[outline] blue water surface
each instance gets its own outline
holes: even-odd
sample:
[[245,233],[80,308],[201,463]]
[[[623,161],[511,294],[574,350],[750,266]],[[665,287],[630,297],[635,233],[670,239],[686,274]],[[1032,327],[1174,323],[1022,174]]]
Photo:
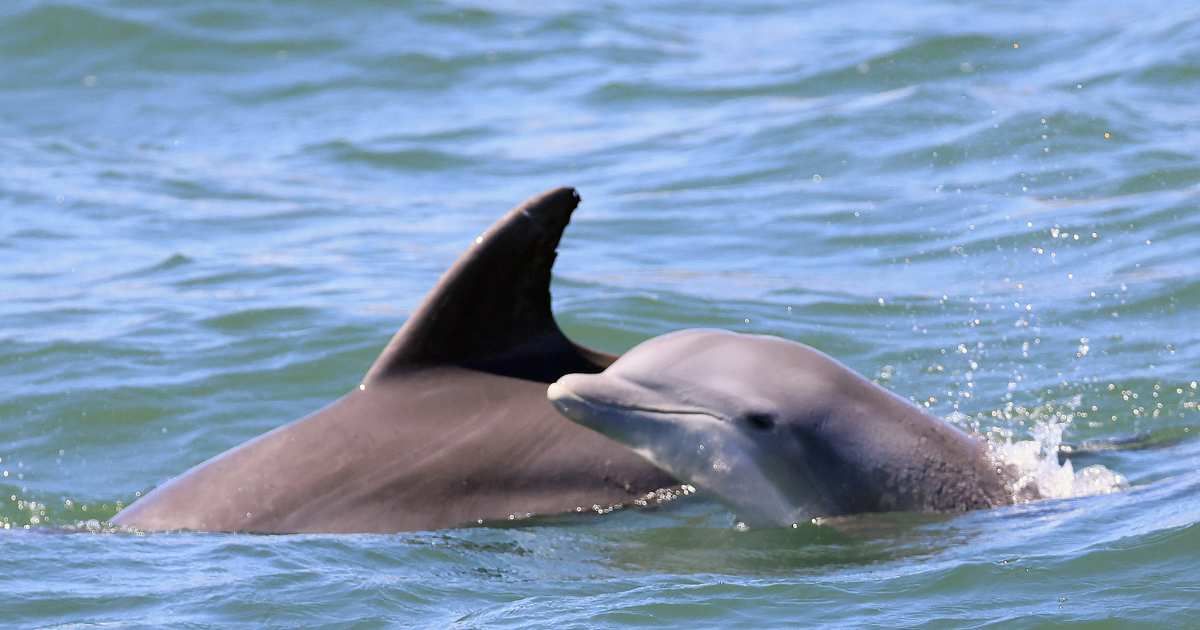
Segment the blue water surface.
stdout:
[[[1200,391],[1200,265],[1200,8],[1193,2],[672,3],[156,2],[125,0],[13,0],[0,7],[0,519],[0,620],[11,626],[645,627],[1030,627],[1058,624],[1182,627],[1196,625],[1200,524]],[[562,184],[578,187],[584,200],[561,246],[552,293],[560,324],[578,341],[616,353],[662,332],[700,325],[779,335],[821,348],[887,388],[998,444],[1043,439],[1046,427],[1062,427],[1067,443],[1125,446],[1072,457],[1073,472],[1097,465],[1124,478],[1127,489],[1099,495],[1065,486],[1060,498],[964,515],[870,515],[783,531],[734,529],[732,513],[703,493],[656,510],[535,519],[502,526],[386,535],[127,534],[104,525],[120,506],[198,462],[318,408],[350,389],[442,271],[502,212],[533,193]]]

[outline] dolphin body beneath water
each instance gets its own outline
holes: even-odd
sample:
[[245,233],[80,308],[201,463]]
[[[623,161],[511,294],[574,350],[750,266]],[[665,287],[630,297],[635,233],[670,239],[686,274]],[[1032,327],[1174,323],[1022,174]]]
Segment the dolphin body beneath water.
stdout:
[[541,514],[577,512],[643,502],[657,490],[678,486],[678,482],[624,446],[561,417],[546,399],[546,386],[565,374],[599,372],[616,358],[575,344],[560,331],[552,316],[549,286],[557,244],[580,198],[573,189],[562,188],[544,193],[511,210],[458,259],[379,356],[357,388],[317,413],[274,430],[200,464],[142,497],[111,519],[115,525],[142,530],[184,530],[277,533],[302,532],[389,532],[443,528]]
[[626,445],[679,480],[711,492],[749,526],[786,526],[825,516],[888,511],[962,511],[1012,503],[1010,470],[990,458],[983,442],[926,413],[813,348],[785,339],[712,330],[684,330],[653,338],[627,352],[601,374],[569,374],[548,388],[548,397],[566,417]]

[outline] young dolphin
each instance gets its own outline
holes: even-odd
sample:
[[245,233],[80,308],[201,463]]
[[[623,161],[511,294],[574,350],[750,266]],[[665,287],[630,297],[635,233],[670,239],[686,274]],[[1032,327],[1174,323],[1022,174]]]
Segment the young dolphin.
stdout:
[[961,511],[1012,503],[1004,468],[991,461],[982,442],[929,415],[813,348],[780,338],[701,329],[679,331],[648,340],[628,352],[600,374],[568,374],[548,388],[548,397],[567,418],[624,444],[671,475],[713,493],[749,526],[786,526],[824,516],[887,511]]
[[540,195],[509,211],[458,259],[395,336],[356,387],[324,409],[265,434],[202,463],[136,501],[113,519],[114,524],[138,529],[264,532],[390,532],[450,527],[528,515],[573,512],[641,501],[649,493],[679,483],[619,444],[563,419],[545,399],[546,386],[568,372],[597,372],[616,358],[578,346],[561,332],[552,316],[549,283],[560,237],[580,199],[573,189],[561,188]]

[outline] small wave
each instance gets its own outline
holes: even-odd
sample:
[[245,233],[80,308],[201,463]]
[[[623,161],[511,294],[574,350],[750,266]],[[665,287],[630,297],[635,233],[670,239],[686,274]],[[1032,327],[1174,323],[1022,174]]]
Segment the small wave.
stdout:
[[281,326],[286,326],[290,323],[303,322],[310,318],[314,312],[312,309],[297,307],[274,307],[272,308],[258,308],[246,309],[209,318],[202,320],[202,324],[213,329],[229,333],[277,328]]
[[36,227],[32,228],[18,229],[7,236],[14,240],[54,241],[70,240],[72,236],[66,233],[49,229]]
[[45,54],[61,54],[64,46],[87,50],[97,50],[112,46],[119,46],[146,36],[152,30],[149,26],[134,20],[108,14],[96,9],[68,5],[48,4],[21,13],[4,21],[7,33],[20,33],[20,38],[8,39],[6,47],[11,52],[19,52],[26,55]]
[[176,252],[154,264],[127,272],[118,274],[110,278],[113,280],[119,280],[152,276],[156,274],[169,271],[189,265],[195,262],[193,259],[183,254]]
[[346,141],[339,140],[312,147],[309,150],[338,162],[366,164],[373,167],[413,171],[439,171],[467,166],[473,161],[460,155],[431,149],[398,147],[394,148],[370,148]]

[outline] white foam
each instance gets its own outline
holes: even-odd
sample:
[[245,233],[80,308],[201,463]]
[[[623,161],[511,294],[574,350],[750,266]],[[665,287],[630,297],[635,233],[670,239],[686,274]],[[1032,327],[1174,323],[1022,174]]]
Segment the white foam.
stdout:
[[1069,458],[1060,465],[1058,453],[1064,431],[1074,416],[1069,412],[1033,413],[1030,418],[1034,423],[1030,431],[1032,439],[1013,441],[1011,431],[996,430],[988,433],[988,445],[992,456],[1000,463],[1008,466],[1015,474],[1010,488],[1015,502],[1024,502],[1039,499],[1056,499],[1107,494],[1127,489],[1129,485],[1124,476],[1101,465],[1092,465],[1076,472]]

